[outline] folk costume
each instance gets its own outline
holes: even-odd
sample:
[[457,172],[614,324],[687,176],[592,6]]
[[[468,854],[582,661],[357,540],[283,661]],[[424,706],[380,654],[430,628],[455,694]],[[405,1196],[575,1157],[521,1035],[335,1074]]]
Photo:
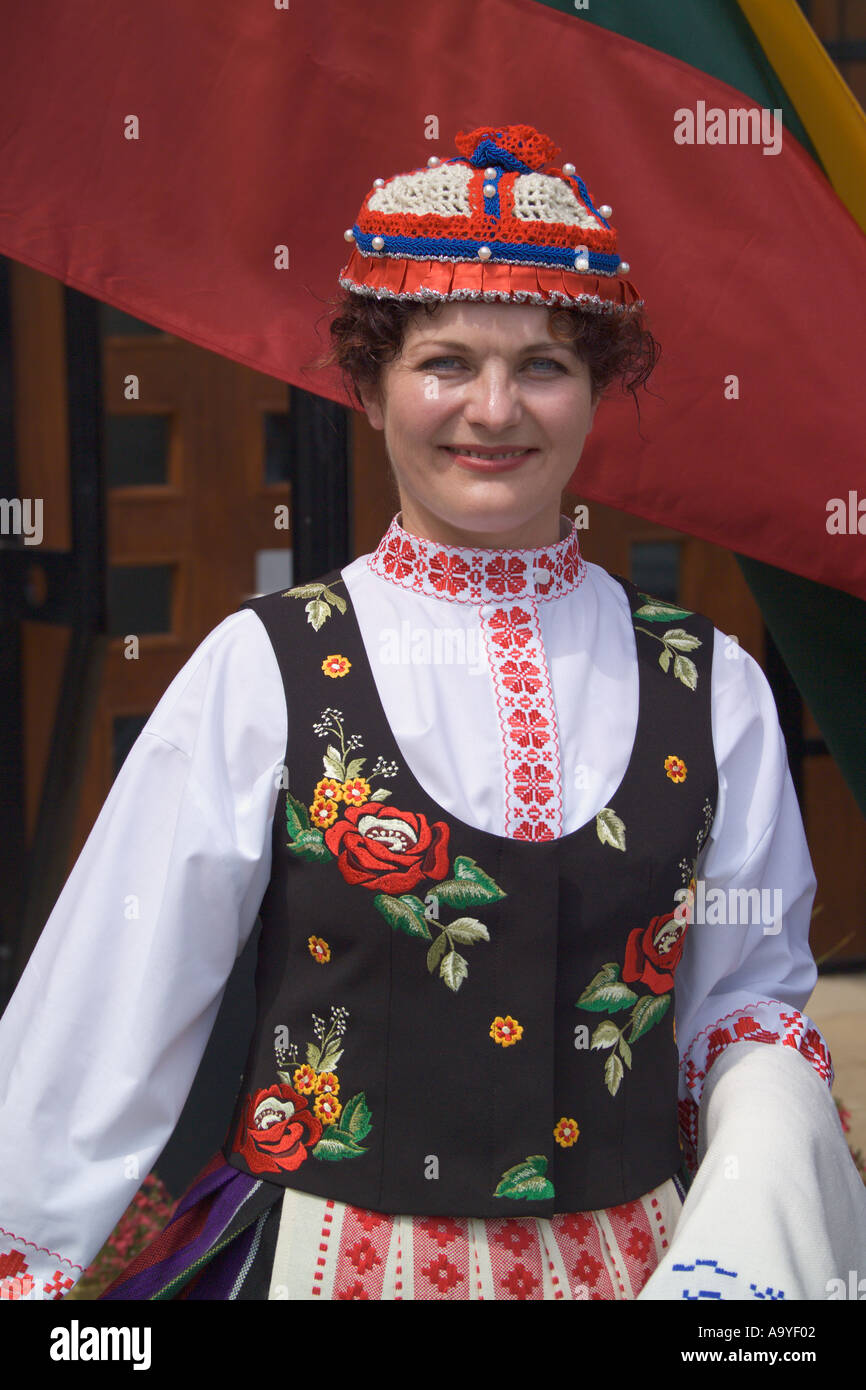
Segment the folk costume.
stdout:
[[[43,1297],[60,1297],[94,1256],[131,1197],[124,1155],[145,1176],[172,1132],[204,1050],[230,969],[261,914],[256,1025],[224,1144],[185,1194],[165,1231],[104,1296],[110,1299],[565,1299],[817,1297],[862,1246],[866,1204],[829,1091],[833,1073],[824,1039],[803,1011],[817,976],[807,940],[815,882],[772,696],[758,665],[700,615],[661,601],[585,560],[567,516],[557,543],[534,550],[445,546],[405,531],[397,514],[375,551],[312,583],[250,600],[211,632],[171,684],[130,753],[48,922],[0,1028],[4,1120],[0,1132],[0,1260]],[[487,296],[626,313],[643,303],[623,275],[613,230],[570,165],[542,174],[556,148],[527,126],[458,136],[459,158],[375,184],[350,235],[354,244],[340,283],[358,292],[413,299]],[[70,1038],[79,1052],[60,1089],[49,1064]],[[123,923],[130,892],[139,915]]]

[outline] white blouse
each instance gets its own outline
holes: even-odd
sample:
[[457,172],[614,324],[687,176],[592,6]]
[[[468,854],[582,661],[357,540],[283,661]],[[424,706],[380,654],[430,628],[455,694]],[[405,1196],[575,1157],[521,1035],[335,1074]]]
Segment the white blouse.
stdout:
[[[91,1262],[159,1156],[180,1115],[208,1040],[229,974],[252,929],[270,877],[272,827],[291,717],[273,648],[254,611],[234,612],[209,633],[170,684],[127,757],[54,907],[0,1026],[0,1257],[19,1250],[48,1297],[57,1297]],[[640,688],[632,618],[624,590],[607,572],[579,556],[578,534],[564,516],[560,542],[537,551],[472,551],[410,537],[395,517],[377,549],[341,570],[384,708],[405,763],[430,797],[448,813],[486,832],[532,838],[571,834],[610,802],[626,771],[636,731]],[[676,978],[676,1027],[681,1060],[683,1113],[695,1139],[705,1072],[729,1041],[767,1041],[801,1074],[806,1059],[826,1090],[831,1077],[825,1044],[803,1011],[817,977],[807,941],[815,881],[772,693],[757,662],[716,629],[712,669],[712,732],[719,782],[716,816],[698,863],[699,891],[763,889],[783,911],[743,925],[693,921]],[[526,772],[526,743],[503,713],[502,694],[522,679],[548,722],[549,741],[533,749]],[[822,1111],[819,1121],[842,1166],[847,1156],[841,1131]],[[340,652],[340,607],[329,602],[330,652]],[[532,798],[541,777],[546,797]]]

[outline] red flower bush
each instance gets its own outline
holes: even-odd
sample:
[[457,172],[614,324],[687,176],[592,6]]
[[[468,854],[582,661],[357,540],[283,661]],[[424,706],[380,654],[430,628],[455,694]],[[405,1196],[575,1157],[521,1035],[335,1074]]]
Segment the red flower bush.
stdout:
[[308,1147],[314,1145],[321,1138],[323,1127],[321,1122],[309,1109],[307,1101],[287,1084],[272,1086],[247,1098],[235,1138],[234,1151],[240,1154],[254,1173],[295,1171],[308,1156]]
[[405,812],[379,802],[368,802],[359,807],[348,807],[345,816],[324,833],[326,845],[338,860],[339,869],[347,882],[388,894],[398,894],[410,891],[423,878],[442,880],[448,872],[448,850],[449,826],[441,821],[430,826],[423,815]]
[[672,990],[674,983],[674,973],[682,955],[687,923],[677,919],[675,911],[661,916],[654,917],[645,929],[637,928],[630,933],[626,946],[622,978],[627,983],[639,982],[645,984],[654,994],[662,994]]

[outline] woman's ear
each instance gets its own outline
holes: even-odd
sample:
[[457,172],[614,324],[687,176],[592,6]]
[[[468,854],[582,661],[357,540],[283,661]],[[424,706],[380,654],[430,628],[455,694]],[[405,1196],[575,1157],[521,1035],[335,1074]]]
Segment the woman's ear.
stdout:
[[359,388],[359,393],[369,422],[372,428],[379,430],[384,429],[384,415],[382,409],[379,391],[372,388]]

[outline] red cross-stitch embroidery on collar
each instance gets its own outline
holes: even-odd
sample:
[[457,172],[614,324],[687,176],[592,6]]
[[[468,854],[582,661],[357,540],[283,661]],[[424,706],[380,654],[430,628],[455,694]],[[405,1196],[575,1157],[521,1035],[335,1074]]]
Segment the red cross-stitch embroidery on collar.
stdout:
[[375,573],[407,589],[430,596],[466,602],[480,602],[528,598],[551,599],[559,597],[578,588],[586,574],[586,563],[580,553],[578,530],[573,525],[567,535],[555,544],[537,549],[478,549],[441,544],[405,531],[398,520],[398,512],[374,552],[368,558],[368,565]]

